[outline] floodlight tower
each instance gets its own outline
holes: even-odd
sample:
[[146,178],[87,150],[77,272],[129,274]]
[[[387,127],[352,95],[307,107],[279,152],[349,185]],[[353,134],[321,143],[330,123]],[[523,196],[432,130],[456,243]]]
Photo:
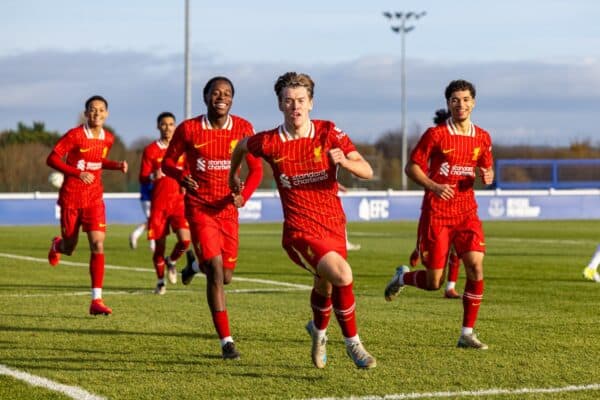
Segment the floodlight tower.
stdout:
[[184,36],[185,34],[184,43],[184,114],[184,119],[190,119],[192,115],[191,108],[192,108],[191,93],[191,74],[190,47],[189,10],[189,6],[190,0],[185,0],[185,21]]
[[[415,12],[411,11],[407,12],[391,12],[385,11],[383,14],[385,18],[392,23],[391,30],[395,33],[400,34],[401,38],[401,124],[402,138],[401,161],[401,170],[403,170],[407,162],[407,154],[408,146],[407,141],[406,118],[406,82],[405,59],[405,38],[406,34],[413,30],[415,26],[407,26],[407,22],[412,19],[417,20],[425,16],[427,12]],[[402,172],[402,190],[407,190],[407,176]]]

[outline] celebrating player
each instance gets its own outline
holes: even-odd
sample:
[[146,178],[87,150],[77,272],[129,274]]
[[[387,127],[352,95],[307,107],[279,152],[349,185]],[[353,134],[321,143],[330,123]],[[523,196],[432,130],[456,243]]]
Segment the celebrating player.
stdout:
[[[176,180],[164,174],[161,168],[161,163],[175,130],[175,116],[169,112],[163,112],[157,116],[157,127],[160,133],[160,138],[146,146],[143,153],[139,176],[139,180],[142,185],[153,184],[150,215],[148,223],[148,239],[155,241],[155,248],[153,254],[153,262],[158,280],[154,293],[161,295],[166,292],[164,277],[166,264],[168,271],[168,278],[170,283],[175,284],[177,280],[176,261],[181,257],[188,247],[190,242],[190,234],[188,222],[185,217],[184,204],[184,191]],[[165,258],[166,239],[169,234],[169,227],[176,233],[177,241],[169,256]],[[176,161],[176,168],[184,170],[184,157],[182,156]]]
[[106,158],[114,140],[113,134],[102,127],[108,115],[108,103],[103,97],[96,95],[89,98],[85,103],[85,123],[70,130],[60,138],[47,158],[48,165],[64,174],[65,180],[59,192],[58,204],[61,208],[61,236],[53,238],[48,255],[50,265],[55,266],[60,262],[60,254],[71,255],[77,245],[80,226],[87,235],[91,253],[89,267],[91,277],[92,297],[89,313],[93,315],[102,314],[109,315],[113,310],[105,305],[102,298],[102,292],[105,266],[104,245],[106,227],[105,206],[103,199],[102,169],[119,170],[126,174],[128,166],[126,161],[113,161]]
[[419,245],[426,270],[408,272],[407,267],[400,266],[385,289],[385,299],[390,302],[406,284],[427,290],[438,290],[443,280],[443,272],[452,245],[464,263],[467,278],[463,296],[463,325],[457,347],[487,350],[487,345],[478,340],[473,330],[483,295],[484,288],[483,273],[483,261],[485,249],[485,240],[481,222],[477,214],[477,207],[473,187],[478,169],[484,185],[491,184],[494,177],[490,134],[472,123],[470,117],[475,104],[475,87],[469,82],[462,80],[451,81],[444,93],[451,116],[445,123],[428,129],[422,136],[413,151],[404,171],[412,180],[425,188],[419,227]]
[[278,78],[275,85],[279,108],[285,121],[277,128],[257,134],[239,142],[232,156],[229,182],[233,192],[238,193],[242,188],[235,172],[247,153],[264,158],[272,168],[284,211],[283,246],[291,260],[313,274],[314,282],[310,300],[314,318],[305,326],[312,338],[311,359],[317,368],[324,368],[326,363],[326,331],[333,308],[345,340],[347,353],[358,368],[374,368],[377,360],[365,350],[358,336],[356,320],[352,270],[346,259],[347,254],[345,226],[346,222],[338,192],[336,172],[339,167],[344,168],[360,178],[369,179],[373,173],[370,165],[359,153],[347,135],[330,121],[311,120],[309,114],[313,107],[314,82],[308,75],[288,72]]
[[[206,294],[214,325],[220,340],[223,359],[236,359],[240,357],[231,335],[225,297],[224,286],[231,282],[238,255],[238,207],[242,206],[258,186],[262,178],[262,165],[260,160],[248,155],[246,159],[249,170],[244,188],[241,192],[231,193],[227,181],[230,170],[230,156],[237,142],[243,138],[254,134],[254,129],[248,121],[229,113],[233,102],[234,86],[227,77],[214,77],[207,82],[203,91],[203,98],[208,110],[206,114],[182,122],[177,128],[163,161],[163,172],[174,178],[186,188],[185,205],[187,218],[190,224],[194,249],[202,267],[191,257],[182,272],[182,281],[185,285],[190,283],[194,275],[202,269],[207,275],[207,283]],[[189,174],[175,167],[176,162],[183,153],[186,157]],[[239,163],[232,173],[238,174]]]

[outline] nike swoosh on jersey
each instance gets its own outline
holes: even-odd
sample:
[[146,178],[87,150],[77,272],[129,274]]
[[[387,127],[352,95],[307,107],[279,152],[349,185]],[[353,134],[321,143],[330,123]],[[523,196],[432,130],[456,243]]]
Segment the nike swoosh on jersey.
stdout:
[[194,148],[199,149],[197,148],[201,148],[209,144],[208,142],[206,143],[194,144]]
[[448,149],[442,150],[442,152],[443,154],[447,154],[454,151],[455,150],[453,147],[452,149]]
[[276,163],[279,163],[288,158],[286,157],[288,156],[282,156],[284,157],[277,158],[273,160],[275,164]]
[[85,148],[81,148],[78,150],[82,153],[88,152],[90,149],[91,148],[87,148],[83,149]]

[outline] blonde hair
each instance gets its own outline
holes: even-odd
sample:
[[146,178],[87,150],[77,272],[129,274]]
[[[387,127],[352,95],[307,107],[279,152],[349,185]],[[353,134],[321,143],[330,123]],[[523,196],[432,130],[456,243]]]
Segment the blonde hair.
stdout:
[[314,94],[314,82],[309,75],[301,73],[292,72],[288,72],[280,76],[279,76],[274,86],[274,89],[279,100],[281,100],[281,94],[285,88],[294,87],[305,87],[308,93],[309,98],[312,99]]

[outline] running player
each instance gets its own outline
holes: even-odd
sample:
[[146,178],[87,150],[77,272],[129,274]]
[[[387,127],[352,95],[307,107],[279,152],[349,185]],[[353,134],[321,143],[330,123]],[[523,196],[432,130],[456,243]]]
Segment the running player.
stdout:
[[108,115],[108,103],[103,97],[96,95],[89,98],[85,103],[85,123],[70,130],[62,136],[53,148],[47,159],[48,165],[64,174],[65,179],[59,193],[58,203],[61,208],[61,236],[53,237],[48,256],[49,265],[55,266],[59,263],[61,254],[71,255],[77,246],[80,228],[87,233],[91,253],[89,267],[91,278],[92,300],[89,310],[90,315],[104,314],[109,315],[113,310],[104,304],[102,294],[105,265],[104,244],[106,227],[105,206],[103,199],[102,169],[119,170],[126,174],[128,168],[127,161],[113,161],[106,158],[114,141],[114,135],[102,127]]
[[[185,205],[187,218],[191,228],[192,240],[196,255],[200,261],[200,266],[193,259],[193,254],[182,273],[182,281],[185,285],[190,283],[194,275],[202,269],[206,274],[207,278],[206,294],[214,325],[220,340],[223,359],[238,359],[240,355],[234,343],[230,330],[224,287],[231,282],[238,256],[238,207],[242,206],[258,186],[262,178],[262,165],[260,160],[250,156],[246,158],[249,170],[243,190],[238,193],[232,193],[228,186],[228,175],[230,171],[230,156],[236,144],[244,138],[254,134],[253,126],[246,120],[230,113],[234,95],[234,86],[228,78],[218,76],[209,80],[204,87],[203,96],[207,109],[206,114],[184,121],[178,126],[163,161],[163,172],[174,178],[186,188]],[[181,155],[186,155],[188,173],[176,168],[176,164]],[[238,173],[239,164],[233,172]]]
[[347,261],[346,232],[346,219],[338,193],[337,171],[340,166],[360,178],[369,179],[374,175],[371,166],[359,153],[347,135],[331,121],[311,120],[309,114],[313,107],[314,82],[308,75],[288,72],[278,78],[275,87],[279,108],[283,115],[284,122],[276,128],[240,141],[233,153],[229,178],[230,186],[234,193],[239,193],[242,187],[234,171],[239,167],[243,157],[248,153],[265,159],[272,168],[284,211],[283,246],[292,261],[309,271],[314,277],[310,300],[314,318],[305,326],[312,339],[311,357],[316,368],[324,368],[326,363],[326,331],[333,309],[345,340],[347,353],[358,368],[374,368],[377,360],[365,350],[357,331],[352,269]]

